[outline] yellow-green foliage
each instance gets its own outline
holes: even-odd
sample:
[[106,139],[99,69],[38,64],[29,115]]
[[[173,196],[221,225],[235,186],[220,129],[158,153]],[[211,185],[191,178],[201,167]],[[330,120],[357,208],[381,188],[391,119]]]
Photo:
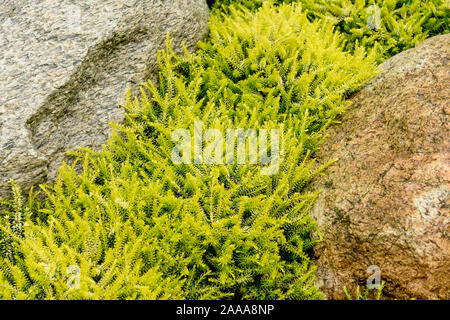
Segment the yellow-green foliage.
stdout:
[[[19,233],[6,222],[2,224],[0,237],[3,244],[0,261],[0,298],[27,299],[283,299],[317,299],[323,297],[314,285],[314,268],[308,254],[315,242],[311,233],[318,230],[308,212],[318,194],[304,191],[308,182],[325,168],[316,166],[310,157],[323,140],[323,131],[348,105],[344,97],[356,90],[376,73],[374,57],[366,57],[364,49],[356,48],[353,55],[342,51],[342,36],[333,32],[332,23],[310,22],[298,5],[275,7],[268,4],[256,13],[231,9],[228,16],[214,15],[211,20],[211,34],[195,55],[176,56],[171,49],[170,42],[160,57],[160,85],[144,84],[141,99],[129,97],[126,105],[127,123],[115,126],[113,137],[100,153],[85,149],[75,154],[83,167],[81,174],[67,166],[62,166],[56,186],[45,188],[46,200],[38,206],[35,201],[23,206],[16,196],[16,207],[4,217],[14,217],[17,211],[27,213]],[[174,164],[171,160],[171,131],[182,128],[192,131],[195,120],[202,120],[205,127],[222,130],[237,128],[279,128],[283,133],[280,169],[274,176],[263,176],[256,165],[238,165]],[[73,269],[79,268],[79,283],[74,278]]]
[[439,34],[444,34],[449,32],[450,9],[448,0],[330,0],[300,0],[312,19],[319,18],[332,19],[336,25],[337,30],[343,33],[347,41],[346,49],[352,52],[357,42],[368,49],[374,48],[380,51],[382,60],[415,46],[427,38]]
[[[400,52],[415,46],[427,38],[439,34],[445,34],[449,32],[450,8],[448,0],[325,0],[274,0],[275,3],[284,3],[299,2],[308,13],[308,17],[312,20],[319,19],[332,20],[336,27],[336,31],[342,32],[347,42],[345,49],[353,53],[358,43],[369,50],[375,48],[381,57],[377,60],[381,61]],[[267,0],[218,0],[213,3],[215,8],[227,11],[230,4],[238,4],[255,11]]]

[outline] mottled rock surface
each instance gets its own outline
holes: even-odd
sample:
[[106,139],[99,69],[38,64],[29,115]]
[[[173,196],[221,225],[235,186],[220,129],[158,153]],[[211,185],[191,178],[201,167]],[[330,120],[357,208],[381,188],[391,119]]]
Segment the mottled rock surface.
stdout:
[[8,180],[15,179],[23,189],[54,179],[65,152],[80,146],[99,148],[110,135],[109,121],[121,122],[125,114],[120,106],[129,87],[135,90],[144,79],[157,79],[157,49],[163,49],[167,33],[173,38],[177,51],[182,51],[181,42],[185,42],[188,49],[193,50],[198,42],[206,36],[208,28],[208,8],[205,0],[79,0],[75,1],[55,0],[0,0],[0,197],[5,197],[9,194]]
[[384,70],[372,82],[352,98],[354,104],[342,118],[342,123],[331,128],[328,139],[318,156],[321,161],[340,159],[313,187],[324,189],[313,210],[313,214],[321,227],[324,240],[315,250],[318,269],[319,286],[330,299],[344,299],[342,288],[346,286],[351,292],[358,285],[365,287],[370,273],[366,272],[370,265],[378,266],[381,273],[381,279],[386,281],[384,292],[386,298],[450,299],[450,183],[450,138],[449,134],[450,96],[450,34],[428,39],[416,48],[408,50],[388,60],[380,67]]

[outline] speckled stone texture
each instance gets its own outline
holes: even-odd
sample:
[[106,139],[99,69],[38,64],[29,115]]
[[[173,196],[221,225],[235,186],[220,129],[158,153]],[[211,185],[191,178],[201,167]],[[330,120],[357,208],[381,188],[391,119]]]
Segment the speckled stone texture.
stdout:
[[98,148],[105,143],[111,132],[108,122],[122,122],[125,113],[121,107],[128,89],[136,90],[140,83],[147,79],[157,80],[157,49],[163,49],[167,31],[173,39],[177,51],[182,52],[181,41],[185,42],[190,51],[207,35],[209,11],[205,0],[45,0],[0,0],[0,197],[9,197],[8,181],[14,178],[25,191],[31,186],[54,179],[66,151],[82,146]]
[[342,118],[342,123],[331,128],[328,139],[318,155],[320,161],[338,158],[338,162],[314,184],[314,189],[324,189],[312,212],[320,225],[324,239],[315,251],[316,262],[318,266],[318,285],[330,299],[344,299],[343,286],[353,293],[357,284],[365,288],[368,276],[367,268],[372,265],[379,266],[381,273],[381,279],[386,281],[384,292],[385,298],[450,299],[450,222],[449,218],[450,192],[450,138],[449,134],[450,94],[450,34],[430,38],[416,48],[408,50],[388,60],[380,67],[384,70],[367,86],[352,98],[354,104]]

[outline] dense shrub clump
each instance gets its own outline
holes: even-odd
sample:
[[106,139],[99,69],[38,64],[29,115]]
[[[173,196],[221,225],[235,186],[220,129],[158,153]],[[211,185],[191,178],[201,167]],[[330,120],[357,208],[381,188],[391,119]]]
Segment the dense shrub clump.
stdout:
[[[333,21],[337,31],[344,35],[346,42],[345,50],[353,52],[358,43],[368,49],[376,49],[379,55],[378,61],[380,62],[400,52],[413,47],[429,37],[440,34],[445,34],[449,32],[450,12],[449,2],[444,0],[430,0],[426,1],[420,0],[275,0],[275,4],[299,2],[307,12],[309,20],[324,19]],[[217,0],[212,4],[214,8],[227,11],[231,3],[241,5],[252,10],[259,9],[266,0]]]
[[[324,169],[315,165],[310,156],[319,146],[323,138],[323,131],[346,107],[345,96],[356,90],[376,73],[374,56],[367,57],[363,49],[355,46],[353,54],[342,51],[342,36],[334,32],[332,22],[310,21],[298,5],[267,5],[256,12],[231,8],[228,15],[212,14],[210,37],[194,55],[176,56],[168,43],[167,51],[160,53],[160,86],[148,83],[143,86],[141,98],[127,98],[127,123],[113,126],[117,131],[100,153],[85,149],[74,154],[84,169],[77,174],[72,166],[62,166],[56,185],[45,187],[46,199],[42,203],[32,200],[23,205],[17,190],[10,212],[3,212],[0,237],[0,298],[27,299],[276,299],[319,299],[321,294],[314,285],[314,268],[307,254],[318,238],[311,235],[318,230],[308,212],[318,194],[303,191],[309,181]],[[279,170],[273,175],[262,175],[258,165],[240,165],[174,164],[171,160],[173,130],[183,128],[194,134],[193,121],[202,121],[205,127],[223,131],[234,128],[279,129],[282,133]]]

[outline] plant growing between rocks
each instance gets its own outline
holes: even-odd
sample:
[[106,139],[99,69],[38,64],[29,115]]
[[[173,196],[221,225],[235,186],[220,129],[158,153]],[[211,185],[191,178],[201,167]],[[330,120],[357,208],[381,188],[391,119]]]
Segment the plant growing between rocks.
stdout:
[[[432,12],[437,18],[415,26],[417,33],[412,38],[402,37],[396,42],[386,40],[382,34],[396,31],[385,26],[395,23],[412,23],[417,17],[398,7],[381,29],[357,30],[366,16],[361,14],[367,3],[352,1],[350,18],[341,23],[332,18],[340,15],[344,0],[326,6],[320,1],[276,5],[270,2],[242,1],[243,6],[230,5],[229,1],[216,2],[210,21],[210,35],[194,54],[179,55],[173,52],[170,39],[159,55],[160,75],[158,86],[151,82],[142,85],[140,98],[127,96],[125,124],[113,124],[113,136],[100,152],[85,148],[72,153],[76,163],[62,165],[56,185],[42,187],[46,199],[38,201],[31,195],[25,205],[16,185],[10,211],[2,213],[0,227],[0,299],[320,299],[324,297],[315,285],[315,268],[310,257],[311,250],[320,238],[320,232],[309,212],[320,191],[314,193],[306,192],[304,188],[332,162],[319,167],[312,158],[325,138],[325,131],[350,104],[345,100],[376,74],[376,61],[414,44],[430,32],[443,32],[448,26],[442,16],[442,5]],[[171,154],[175,144],[171,139],[172,132],[181,128],[193,133],[195,120],[223,133],[228,129],[279,129],[282,133],[280,166],[278,172],[270,176],[261,175],[259,167],[249,164],[241,165],[173,164]],[[78,281],[73,281],[73,270],[77,270]],[[83,167],[79,173],[74,168],[78,165]]]
[[[323,131],[346,107],[345,96],[354,91],[375,74],[374,57],[368,57],[360,47],[351,55],[341,50],[342,37],[333,31],[331,23],[310,22],[298,5],[266,6],[255,13],[232,8],[228,16],[214,15],[211,19],[210,40],[199,45],[199,51],[194,55],[177,56],[171,49],[170,42],[160,56],[160,84],[158,88],[150,82],[142,87],[142,99],[128,97],[126,124],[114,125],[116,132],[100,153],[86,149],[74,155],[83,166],[81,174],[66,165],[62,167],[56,185],[44,187],[47,198],[35,215],[40,217],[25,221],[23,237],[17,236],[6,223],[2,224],[3,238],[13,250],[13,260],[3,250],[0,265],[1,298],[30,299],[174,299],[178,298],[201,299],[239,298],[244,299],[315,299],[323,297],[314,285],[314,268],[307,254],[317,240],[310,237],[316,226],[308,213],[317,194],[304,193],[303,189],[324,167],[317,168],[310,156],[323,141]],[[209,126],[223,131],[227,128],[279,128],[283,133],[282,147],[284,151],[278,174],[263,177],[254,165],[176,165],[170,162],[171,130],[178,128],[192,129],[194,120],[200,120]],[[78,266],[80,270],[80,288],[68,287],[70,266]]]

